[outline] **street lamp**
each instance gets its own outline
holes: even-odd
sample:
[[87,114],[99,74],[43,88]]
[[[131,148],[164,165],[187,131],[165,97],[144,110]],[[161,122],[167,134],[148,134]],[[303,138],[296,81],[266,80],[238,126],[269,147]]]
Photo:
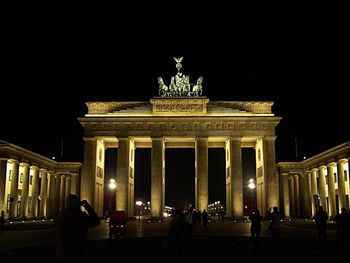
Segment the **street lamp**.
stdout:
[[140,226],[140,210],[143,203],[143,202],[138,200],[137,202],[136,200],[136,206],[138,207],[138,211],[139,217],[138,223]]
[[109,182],[108,188],[109,187],[111,191],[110,194],[109,208],[111,211],[112,207],[112,196],[113,192],[116,188],[117,187],[116,180],[112,178],[111,178]]
[[248,188],[249,188],[251,193],[251,197],[252,211],[254,211],[254,205],[253,192],[253,188],[254,190],[256,186],[253,178],[251,178],[250,180],[249,178]]

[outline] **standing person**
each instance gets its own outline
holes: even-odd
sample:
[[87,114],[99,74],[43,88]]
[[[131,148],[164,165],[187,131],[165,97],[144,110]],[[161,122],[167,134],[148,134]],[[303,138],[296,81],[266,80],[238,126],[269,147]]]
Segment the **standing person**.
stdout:
[[220,213],[221,215],[221,222],[224,222],[225,212],[225,211],[223,208]]
[[191,238],[192,236],[192,231],[193,227],[192,229],[193,223],[193,209],[191,206],[187,212],[186,211],[185,218],[185,236]]
[[328,214],[324,209],[323,211],[323,206],[320,206],[314,217],[316,224],[316,225],[318,232],[318,236],[319,240],[323,241],[327,240],[327,226]]
[[270,220],[271,222],[269,227],[270,233],[271,231],[272,241],[274,242],[279,239],[280,225],[281,218],[280,217],[280,213],[277,206],[275,206],[272,208],[272,212],[270,212]]
[[197,217],[198,225],[202,224],[201,223],[202,215],[200,210],[199,209],[197,213]]
[[251,215],[250,214],[249,219],[251,222],[251,229],[250,227],[251,234],[251,240],[254,247],[258,247],[259,243],[260,236],[261,230],[261,223],[262,217],[259,212],[259,210],[255,210],[257,211],[253,211]]
[[3,209],[1,212],[0,219],[0,230],[3,230],[4,229],[5,217]]
[[84,199],[81,203],[79,197],[73,194],[69,194],[67,201],[67,208],[59,213],[56,217],[54,222],[56,227],[57,237],[56,255],[59,262],[86,262],[86,235],[89,227],[97,227],[100,223],[99,218],[89,203]]
[[207,224],[209,219],[208,216],[208,214],[205,209],[203,209],[202,214],[202,218],[204,227],[206,227]]
[[181,210],[180,209],[176,209],[173,214],[173,217],[171,221],[168,233],[168,249],[167,254],[169,263],[170,262],[172,261],[177,262],[182,262],[183,260],[182,244],[182,240],[184,232],[185,220],[184,216]]
[[336,223],[336,236],[338,241],[342,243],[346,243],[348,238],[349,233],[350,221],[349,215],[346,209],[347,208],[342,208],[341,211],[341,213],[336,215],[334,219]]

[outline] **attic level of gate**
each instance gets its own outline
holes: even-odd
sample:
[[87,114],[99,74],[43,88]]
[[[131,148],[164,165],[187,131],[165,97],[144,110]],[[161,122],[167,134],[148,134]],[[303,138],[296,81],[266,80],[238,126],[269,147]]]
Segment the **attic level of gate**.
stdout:
[[229,116],[233,117],[244,116],[274,116],[272,110],[273,102],[267,101],[211,101],[206,97],[153,97],[150,101],[128,102],[87,102],[88,112],[84,117],[98,117],[131,116]]

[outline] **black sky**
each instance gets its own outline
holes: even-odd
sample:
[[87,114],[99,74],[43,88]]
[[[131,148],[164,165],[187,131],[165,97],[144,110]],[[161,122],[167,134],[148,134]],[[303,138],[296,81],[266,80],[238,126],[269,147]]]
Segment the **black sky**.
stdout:
[[157,4],[152,1],[116,1],[112,3],[71,1],[72,3],[31,3],[26,5],[1,8],[0,59],[1,70],[0,117],[0,139],[19,145],[49,157],[59,155],[60,143],[64,138],[64,159],[70,161],[81,161],[83,152],[82,130],[76,118],[86,114],[85,101],[147,100],[157,94],[157,77],[162,76],[166,80],[176,72],[173,57],[184,56],[182,71],[195,80],[199,75],[204,75],[203,92],[210,100],[267,100],[275,102],[273,109],[275,114],[283,118],[276,131],[277,137],[276,145],[277,161],[290,161],[295,159],[295,137],[298,142],[299,157],[312,155],[349,140],[348,129],[348,97],[345,93],[349,86],[350,55],[349,20],[349,10],[343,6],[331,2],[323,6],[291,3],[280,6],[269,4],[254,5],[250,2],[210,1],[169,1],[165,4]]

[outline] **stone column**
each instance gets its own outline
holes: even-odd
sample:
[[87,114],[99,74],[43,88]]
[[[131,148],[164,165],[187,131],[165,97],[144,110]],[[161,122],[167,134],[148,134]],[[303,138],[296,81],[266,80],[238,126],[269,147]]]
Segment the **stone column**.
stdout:
[[22,202],[21,207],[21,218],[27,218],[28,214],[28,205],[29,187],[29,175],[30,177],[29,170],[29,164],[25,163],[21,163],[21,165],[23,168],[23,176],[22,193],[21,198]]
[[54,205],[55,209],[55,214],[57,214],[60,210],[60,203],[61,195],[60,197],[61,181],[61,174],[56,174],[55,179],[55,207]]
[[38,205],[39,187],[39,168],[34,166],[32,166],[32,172],[33,170],[32,177],[32,210],[31,208],[33,218],[37,218],[38,216]]
[[151,162],[151,212],[152,216],[161,217],[164,209],[164,204],[165,200],[163,200],[164,194],[163,195],[164,189],[164,173],[163,164],[165,160],[165,155],[164,138],[152,138]]
[[263,138],[263,143],[264,157],[263,155],[264,163],[264,176],[266,195],[266,200],[267,204],[265,206],[267,212],[270,207],[279,206],[279,196],[278,187],[279,189],[278,180],[278,176],[276,172],[275,146],[275,142],[276,136],[268,136]]
[[305,172],[303,176],[303,190],[302,188],[303,196],[303,214],[306,218],[310,218],[312,214],[311,207],[312,200],[312,196],[310,196],[309,179],[309,173],[307,172]]
[[329,209],[329,215],[330,217],[334,217],[336,214],[336,206],[335,187],[334,172],[334,168],[336,164],[336,163],[333,162],[327,165],[328,183],[328,191]]
[[208,210],[208,137],[204,138],[196,138],[195,150],[196,176],[195,180],[196,196],[195,208],[198,210],[203,211],[203,209]]
[[19,162],[16,160],[11,160],[12,162],[12,176],[10,194],[11,201],[10,208],[10,218],[16,218],[17,216],[18,196],[18,187],[19,167]]
[[327,211],[326,200],[326,194],[325,190],[326,186],[325,177],[325,173],[326,165],[325,167],[324,165],[319,167],[319,181],[320,187],[319,185],[320,201],[320,205],[324,207],[322,208],[326,211]]
[[65,197],[64,199],[66,203],[65,202],[65,207],[67,207],[67,202],[66,202],[68,199],[69,193],[70,195],[71,187],[71,176],[69,175],[67,175],[65,179],[66,180],[65,189]]
[[65,198],[66,194],[65,196],[66,184],[66,176],[64,175],[61,176],[60,185],[60,200],[59,207],[60,211],[64,209],[65,207]]
[[122,210],[126,211],[127,216],[129,213],[128,209],[134,209],[132,208],[128,208],[128,186],[129,188],[128,182],[130,162],[129,154],[130,148],[130,142],[129,138],[118,138],[118,146],[117,175],[116,182],[117,180],[116,197],[116,204],[117,210]]
[[47,217],[51,218],[55,216],[56,212],[55,199],[55,179],[56,181],[55,177],[56,177],[54,173],[51,172],[50,174],[49,187],[48,204],[48,213]]
[[291,216],[295,218],[296,216],[295,193],[294,181],[294,177],[293,175],[289,177],[290,189],[289,194],[290,192],[290,202],[291,212]]
[[6,201],[5,190],[6,183],[7,177],[6,179],[7,167],[7,159],[0,159],[0,212],[3,211],[6,213],[7,199]]
[[229,215],[233,218],[239,219],[243,218],[243,185],[242,162],[241,139],[242,138],[230,138],[230,154],[229,152],[230,159],[230,170],[231,194],[232,192],[231,198],[233,198],[232,209],[232,215]]
[[44,219],[47,215],[47,210],[46,212],[47,204],[47,186],[48,188],[47,181],[47,171],[44,169],[40,169],[39,173],[41,176],[41,181],[40,198],[41,196],[40,205],[40,217],[44,217]]
[[317,169],[312,169],[310,179],[311,190],[312,204],[312,217],[314,217],[318,208],[317,206],[316,208],[316,201],[314,200],[314,196],[317,195],[318,195],[317,184]]
[[79,196],[79,175],[77,174],[71,174],[71,188],[70,193]]
[[300,217],[300,194],[299,179],[299,175],[295,175],[294,178],[294,182],[295,196],[295,200],[296,216],[299,217]]
[[80,185],[81,192],[80,195],[81,200],[86,200],[94,207],[95,186],[96,182],[96,176],[97,164],[96,166],[97,158],[97,138],[84,138],[84,163],[82,169]]
[[288,173],[282,173],[281,176],[282,186],[283,198],[284,216],[285,218],[289,218],[291,214],[290,213],[290,203],[289,192],[288,177]]
[[340,208],[346,208],[346,193],[345,187],[344,168],[344,163],[348,162],[347,161],[346,159],[342,159],[337,162],[338,180],[339,201],[339,203]]

